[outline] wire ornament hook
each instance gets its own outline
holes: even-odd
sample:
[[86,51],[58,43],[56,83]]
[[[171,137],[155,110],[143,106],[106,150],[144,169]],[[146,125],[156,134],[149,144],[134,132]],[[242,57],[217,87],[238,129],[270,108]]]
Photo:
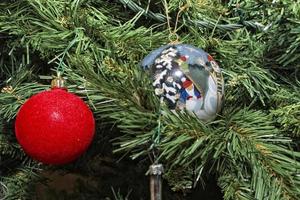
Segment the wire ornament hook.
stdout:
[[178,26],[179,18],[182,12],[188,8],[189,6],[190,5],[186,4],[179,8],[179,10],[176,16],[176,19],[174,29],[172,30],[170,19],[169,12],[168,4],[166,0],[163,1],[167,22],[169,33],[168,39],[170,44],[176,44],[180,43],[179,38],[180,38],[177,32],[179,30]]

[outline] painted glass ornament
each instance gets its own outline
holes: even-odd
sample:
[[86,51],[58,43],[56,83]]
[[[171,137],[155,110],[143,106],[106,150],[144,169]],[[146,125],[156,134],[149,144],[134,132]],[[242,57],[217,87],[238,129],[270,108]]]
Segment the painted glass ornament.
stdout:
[[191,45],[183,44],[171,44],[163,46],[156,50],[155,50],[143,59],[142,64],[143,69],[149,71],[153,79],[153,85],[155,90],[155,94],[167,103],[168,107],[172,110],[181,110],[185,109],[196,114],[198,118],[204,121],[209,121],[215,118],[216,114],[221,110],[222,100],[224,93],[224,83],[222,74],[220,68],[212,56],[202,50]]

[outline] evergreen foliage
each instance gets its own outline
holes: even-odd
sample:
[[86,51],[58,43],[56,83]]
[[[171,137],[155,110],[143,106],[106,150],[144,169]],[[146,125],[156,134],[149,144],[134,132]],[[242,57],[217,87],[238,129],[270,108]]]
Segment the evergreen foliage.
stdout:
[[[299,73],[300,61],[300,0],[294,0],[243,0],[205,0],[110,0],[1,0],[0,5],[0,198],[3,192],[6,199],[31,199],[35,181],[39,179],[35,172],[49,168],[33,161],[23,153],[16,141],[13,130],[15,117],[20,106],[32,95],[49,88],[50,79],[59,69],[67,79],[69,90],[79,95],[90,105],[98,124],[97,133],[111,138],[115,153],[120,157],[124,155],[137,160],[149,159],[153,161],[153,152],[158,155],[158,160],[164,164],[166,171],[164,177],[173,190],[185,192],[199,184],[204,176],[215,176],[225,199],[261,200],[292,199],[300,199],[300,155],[299,148],[300,126],[300,78]],[[140,60],[151,51],[169,42],[168,17],[172,28],[176,23],[177,14],[179,18],[177,33],[180,37],[180,41],[199,47],[210,53],[221,66],[226,83],[224,105],[222,111],[214,122],[203,123],[196,117],[187,113],[174,114],[161,104],[154,94],[149,77],[139,66]],[[86,155],[74,164],[79,167],[93,159],[97,159],[97,151],[93,147]],[[94,144],[101,142],[101,137],[96,136]],[[168,15],[164,12],[166,5],[169,11]],[[68,165],[65,169],[72,169],[73,165]],[[109,135],[116,130],[119,134]],[[115,198],[122,195],[114,193]]]

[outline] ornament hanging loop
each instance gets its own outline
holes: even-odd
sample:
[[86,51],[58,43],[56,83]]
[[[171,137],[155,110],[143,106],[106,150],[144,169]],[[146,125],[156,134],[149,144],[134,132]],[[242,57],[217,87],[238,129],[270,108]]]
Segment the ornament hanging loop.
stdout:
[[176,16],[176,19],[174,29],[172,30],[169,14],[169,12],[168,5],[166,0],[164,0],[164,4],[166,16],[167,22],[169,33],[169,38],[168,36],[169,42],[169,44],[176,44],[180,43],[179,40],[179,35],[177,34],[178,28],[179,16],[180,18],[181,13],[189,7],[188,3],[179,8],[179,10]]
[[169,40],[169,44],[179,44],[180,43],[179,40],[179,35],[177,33],[173,32],[174,33],[170,33],[168,38]]

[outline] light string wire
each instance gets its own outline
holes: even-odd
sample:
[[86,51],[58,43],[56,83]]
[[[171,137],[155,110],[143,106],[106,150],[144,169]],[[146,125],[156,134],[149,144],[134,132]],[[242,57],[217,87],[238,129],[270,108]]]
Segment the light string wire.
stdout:
[[163,98],[161,98],[160,101],[158,113],[157,125],[154,131],[151,139],[152,141],[152,146],[151,144],[150,149],[152,156],[149,155],[150,159],[153,165],[154,164],[158,164],[158,157],[160,157],[156,154],[158,154],[158,147],[160,143],[161,139],[161,130],[162,112],[162,107],[161,109],[163,102]]

